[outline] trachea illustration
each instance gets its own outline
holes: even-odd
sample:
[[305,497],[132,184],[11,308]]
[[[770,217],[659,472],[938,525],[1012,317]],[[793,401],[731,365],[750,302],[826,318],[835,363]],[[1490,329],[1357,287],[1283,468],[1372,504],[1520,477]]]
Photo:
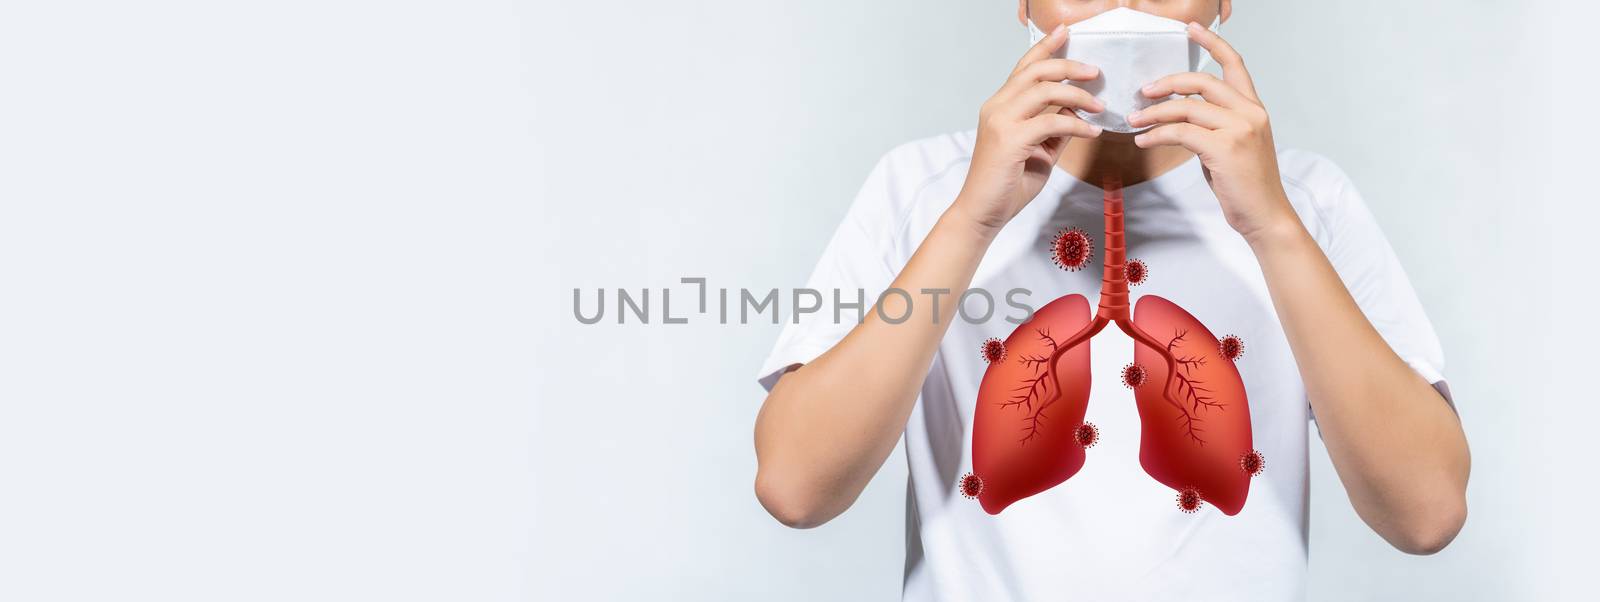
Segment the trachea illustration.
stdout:
[[[1113,323],[1135,341],[1134,358],[1115,376],[1133,392],[1141,422],[1140,463],[1150,476],[1173,490],[1176,508],[1191,514],[1209,504],[1232,516],[1244,507],[1251,478],[1262,473],[1266,460],[1253,448],[1247,394],[1235,363],[1243,358],[1244,342],[1231,334],[1219,338],[1179,305],[1155,295],[1142,295],[1130,315],[1129,288],[1151,276],[1144,262],[1127,259],[1121,183],[1114,180],[1105,183],[1103,276],[1097,312],[1091,317],[1088,300],[1080,293],[1060,297],[1037,311],[1033,319],[1017,327],[1005,340],[989,339],[980,351],[988,366],[980,387],[975,413],[972,453],[973,470],[957,483],[961,494],[977,500],[989,514],[997,514],[1015,502],[1057,486],[1076,474],[1086,462],[1086,451],[1103,437],[1124,437],[1126,433],[1106,433],[1084,421],[1090,394],[1090,339]],[[1056,237],[1050,251],[1057,266],[1073,272],[1086,266],[1094,254],[1093,243],[1080,229],[1067,229]]]

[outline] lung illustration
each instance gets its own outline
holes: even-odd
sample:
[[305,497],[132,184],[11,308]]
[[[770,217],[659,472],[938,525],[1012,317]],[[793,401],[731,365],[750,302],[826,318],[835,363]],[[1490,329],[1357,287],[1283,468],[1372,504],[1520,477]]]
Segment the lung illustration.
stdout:
[[[1143,262],[1127,259],[1121,186],[1113,180],[1105,184],[1105,259],[1098,310],[1091,316],[1087,299],[1078,293],[1060,297],[1039,310],[1031,320],[1016,327],[1005,340],[986,340],[981,353],[990,364],[980,385],[974,418],[971,471],[959,483],[960,494],[978,500],[987,513],[997,514],[1018,501],[1063,484],[1081,469],[1100,434],[1097,426],[1084,422],[1090,395],[1090,339],[1113,323],[1135,341],[1135,355],[1116,377],[1132,390],[1141,422],[1139,463],[1152,478],[1172,489],[1177,509],[1194,514],[1209,504],[1228,516],[1243,510],[1252,478],[1263,473],[1265,459],[1253,448],[1248,399],[1237,365],[1244,353],[1243,341],[1231,335],[1219,337],[1178,304],[1155,295],[1143,295],[1130,313],[1129,288],[1146,280],[1149,270]],[[1093,254],[1092,241],[1079,229],[1069,229],[1056,236],[1051,251],[1057,265],[1070,271],[1084,268]]]
[[1090,347],[1087,339],[1070,348],[1063,347],[1067,336],[1079,331],[1091,322],[1090,306],[1085,296],[1073,294],[1055,300],[1039,310],[1029,322],[1014,330],[1004,342],[1002,357],[992,359],[981,384],[974,422],[973,466],[976,473],[982,475],[983,489],[978,498],[988,513],[997,513],[1017,500],[1045,491],[1073,476],[1085,464],[1085,448],[1075,440],[1075,429],[1083,423],[1090,392]]

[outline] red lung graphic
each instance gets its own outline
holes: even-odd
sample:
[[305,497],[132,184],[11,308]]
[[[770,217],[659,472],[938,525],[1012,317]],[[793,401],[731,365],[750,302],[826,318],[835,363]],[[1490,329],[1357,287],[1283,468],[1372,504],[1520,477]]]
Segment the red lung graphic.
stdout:
[[[1135,340],[1135,357],[1120,377],[1133,389],[1141,419],[1141,464],[1150,476],[1175,490],[1178,508],[1196,513],[1207,501],[1229,516],[1239,513],[1245,504],[1251,477],[1260,474],[1265,461],[1253,448],[1248,400],[1236,363],[1243,343],[1233,336],[1220,340],[1192,315],[1171,301],[1152,295],[1140,297],[1136,311],[1129,312],[1129,285],[1144,281],[1147,266],[1126,256],[1121,185],[1108,181],[1105,198],[1105,260],[1098,312],[1090,319],[1087,300],[1077,294],[1061,297],[1042,308],[1030,322],[1018,326],[1004,342],[990,340],[982,351],[991,364],[982,380],[975,411],[972,456],[974,472],[964,476],[959,487],[964,496],[977,498],[988,513],[997,514],[1016,501],[1055,487],[1078,472],[1086,461],[1085,449],[1094,443],[1099,431],[1084,422],[1090,389],[1089,341],[1107,325],[1114,324]],[[1071,271],[1085,266],[1093,246],[1080,229],[1063,230],[1051,247],[1056,264]]]
[[1142,425],[1140,461],[1148,475],[1180,492],[1190,488],[1227,515],[1238,514],[1246,501],[1251,473],[1245,467],[1248,455],[1253,453],[1250,416],[1244,384],[1233,361],[1221,354],[1221,342],[1201,322],[1172,302],[1152,294],[1139,298],[1134,313],[1134,325],[1164,345],[1165,352],[1142,343],[1136,345],[1135,362],[1147,371],[1148,379],[1134,390]]
[[1090,347],[1087,339],[1057,355],[1067,337],[1090,325],[1090,306],[1085,296],[1075,294],[1059,298],[1040,309],[1030,321],[1017,327],[1004,342],[1003,353],[993,358],[982,381],[974,419],[973,463],[976,474],[982,475],[981,490],[977,497],[986,511],[995,515],[1015,501],[1045,491],[1074,475],[1085,463],[1085,450],[1074,440],[1075,428],[1083,422],[1090,391]]

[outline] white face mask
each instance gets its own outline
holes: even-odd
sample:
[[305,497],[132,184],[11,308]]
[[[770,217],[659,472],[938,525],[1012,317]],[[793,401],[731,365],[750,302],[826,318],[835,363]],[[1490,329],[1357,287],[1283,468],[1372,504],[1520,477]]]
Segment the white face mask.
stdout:
[[[1106,110],[1098,114],[1076,111],[1077,115],[1087,122],[1113,132],[1132,133],[1148,128],[1135,129],[1125,121],[1128,115],[1168,99],[1148,99],[1139,92],[1142,87],[1172,74],[1203,69],[1210,57],[1199,45],[1189,40],[1185,23],[1130,9],[1120,7],[1069,26],[1068,44],[1054,54],[1053,58],[1066,58],[1099,68],[1102,77],[1088,82],[1066,82],[1091,93],[1105,105]],[[1032,42],[1036,44],[1046,36],[1029,18],[1028,25]],[[1210,28],[1215,32],[1220,24],[1220,15]]]

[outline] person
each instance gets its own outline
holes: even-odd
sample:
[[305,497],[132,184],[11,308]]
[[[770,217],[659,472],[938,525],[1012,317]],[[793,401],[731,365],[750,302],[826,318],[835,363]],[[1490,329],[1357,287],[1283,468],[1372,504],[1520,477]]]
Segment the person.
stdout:
[[[1025,53],[1003,85],[982,105],[976,130],[935,137],[894,148],[877,164],[822,256],[806,288],[855,298],[855,291],[949,291],[934,304],[925,296],[881,295],[858,321],[815,312],[784,328],[759,377],[769,392],[755,424],[756,498],[779,522],[794,528],[817,527],[848,509],[903,436],[909,469],[905,599],[1280,600],[1304,597],[1308,535],[1308,420],[1316,426],[1356,513],[1380,536],[1406,554],[1431,554],[1445,547],[1464,525],[1470,453],[1444,378],[1441,346],[1394,252],[1349,177],[1325,157],[1275,147],[1269,116],[1238,52],[1206,24],[1231,18],[1232,0],[1020,0],[1017,16],[1049,34]],[[1239,367],[1248,392],[1255,441],[1270,467],[1250,484],[1249,503],[1237,516],[1175,511],[1171,490],[1142,473],[1138,461],[1139,417],[1116,378],[1096,378],[1088,415],[1100,428],[1101,442],[1078,475],[993,517],[958,492],[969,466],[973,408],[986,366],[978,351],[984,340],[1011,332],[1013,323],[959,320],[956,300],[972,287],[992,292],[1024,289],[1050,297],[1075,292],[1092,296],[1100,284],[1097,271],[1065,272],[1042,251],[1061,228],[1100,224],[1102,181],[1123,182],[1128,250],[1149,266],[1150,280],[1134,292],[1173,298],[1212,327],[1241,334],[1250,346]],[[1213,57],[1222,75],[1183,71],[1155,81],[1143,90],[1152,100],[1177,95],[1126,118],[1143,133],[1119,134],[1088,124],[1075,111],[1094,115],[1105,106],[1076,83],[1098,78],[1098,66],[1051,56],[1070,42],[1066,27],[1117,7],[1187,22],[1189,37]],[[1093,374],[1113,376],[1133,353],[1134,342],[1111,329],[1094,340]]]

